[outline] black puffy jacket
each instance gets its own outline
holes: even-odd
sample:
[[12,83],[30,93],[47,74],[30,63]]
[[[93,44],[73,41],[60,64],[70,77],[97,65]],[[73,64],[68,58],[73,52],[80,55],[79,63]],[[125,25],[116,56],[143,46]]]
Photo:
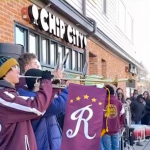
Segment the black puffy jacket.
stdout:
[[131,103],[131,107],[132,121],[136,121],[137,122],[141,121],[141,120],[145,114],[145,107],[143,103],[139,101],[136,100]]

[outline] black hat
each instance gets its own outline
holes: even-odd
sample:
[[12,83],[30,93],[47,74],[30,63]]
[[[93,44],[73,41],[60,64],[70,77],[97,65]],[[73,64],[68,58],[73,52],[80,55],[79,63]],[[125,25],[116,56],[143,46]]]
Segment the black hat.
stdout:
[[7,73],[11,68],[12,67],[16,65],[19,65],[17,61],[13,58],[5,56],[0,56],[0,78],[1,78],[7,74]]
[[37,79],[39,78],[37,77],[42,77],[42,71],[39,69],[29,69],[25,74],[25,76],[33,76],[38,78],[25,78],[27,86],[29,90],[33,90],[34,86],[34,84],[35,84]]

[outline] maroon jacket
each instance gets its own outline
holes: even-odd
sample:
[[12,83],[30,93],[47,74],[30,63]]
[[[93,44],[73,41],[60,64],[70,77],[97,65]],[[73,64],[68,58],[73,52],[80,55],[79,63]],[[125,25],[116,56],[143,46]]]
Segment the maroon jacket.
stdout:
[[[108,133],[105,134],[114,134],[119,132],[120,130],[120,128],[124,122],[124,118],[125,112],[124,107],[123,107],[121,102],[115,97],[117,96],[111,96],[110,99],[110,115],[108,119]],[[105,116],[106,112],[104,112],[103,124],[103,128],[106,129],[106,118]],[[105,108],[106,111],[107,109],[107,107],[108,101],[106,101]]]
[[51,102],[52,91],[52,87],[51,82],[52,81],[46,80],[41,81],[40,89],[37,93],[37,95],[35,98],[23,97],[19,96],[15,89],[11,85],[11,84],[1,79],[0,84],[0,150],[37,150],[37,148],[35,138],[32,127],[30,121],[30,119],[34,119],[39,117],[43,115]]

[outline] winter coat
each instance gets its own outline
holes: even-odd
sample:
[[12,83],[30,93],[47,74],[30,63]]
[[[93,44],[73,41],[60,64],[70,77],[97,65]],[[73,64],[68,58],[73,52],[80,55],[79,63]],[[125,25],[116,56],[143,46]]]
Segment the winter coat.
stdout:
[[51,103],[52,91],[52,86],[51,81],[47,80],[42,80],[41,82],[40,89],[36,96],[31,98],[24,96],[20,96],[16,90],[11,84],[4,80],[1,80],[0,83],[0,150],[37,150],[36,142],[32,126],[30,120],[38,118],[43,115],[50,104]]
[[[34,120],[32,120],[32,125],[34,132],[37,144],[37,146],[38,150],[60,150],[62,133],[61,130],[61,129],[57,121],[56,115],[60,113],[62,114],[65,112],[66,102],[68,94],[68,88],[65,88],[58,97],[56,95],[55,97],[51,104],[42,118]],[[18,91],[21,96],[25,96],[34,97],[36,96],[36,93],[34,92],[27,91],[23,89],[19,89]]]

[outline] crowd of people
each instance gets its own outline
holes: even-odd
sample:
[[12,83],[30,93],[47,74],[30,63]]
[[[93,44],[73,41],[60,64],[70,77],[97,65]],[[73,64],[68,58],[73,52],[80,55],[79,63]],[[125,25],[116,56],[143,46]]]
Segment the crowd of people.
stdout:
[[[130,100],[131,115],[131,119],[133,124],[144,125],[150,125],[150,100],[149,93],[150,92],[146,91],[142,94],[138,94],[138,91],[136,90],[135,89],[133,95]],[[141,142],[138,142],[137,145],[139,146],[143,146]]]
[[[121,120],[121,118],[122,117],[118,116],[118,121],[120,122],[120,126],[116,132],[112,134],[113,133],[106,133],[104,137],[103,135],[101,138],[101,149],[104,150],[118,150],[121,148],[119,147],[120,143],[119,142],[121,138],[121,128],[127,125],[128,126],[132,125],[130,124],[145,125],[150,125],[150,98],[149,93],[150,92],[146,91],[142,94],[140,94],[139,95],[138,90],[135,89],[133,93],[133,96],[126,98],[125,99],[124,92],[121,88],[118,88],[116,91],[115,96],[116,94],[116,100],[119,100],[121,103],[125,111],[123,123]],[[141,142],[139,142],[141,141],[137,142],[137,146],[143,146]],[[113,124],[113,120],[111,120],[112,125]],[[106,137],[108,138],[105,138]]]
[[[46,71],[41,70],[41,67],[37,59],[35,54],[29,53],[24,53],[19,57],[17,62],[14,58],[4,56],[0,56],[0,150],[56,150],[60,150],[61,144],[63,125],[65,113],[66,103],[68,95],[68,88],[69,82],[66,82],[66,88],[62,90],[63,89],[57,89],[52,87],[52,84],[56,84],[52,80],[53,77],[61,79],[63,77],[63,73],[61,69],[55,70],[54,72]],[[107,99],[110,93],[110,113],[106,118],[106,114],[104,112],[103,123],[103,132],[100,139],[100,148],[106,150],[119,150],[120,127],[124,126],[125,116],[125,105],[131,106],[132,121],[136,124],[149,124],[150,119],[149,115],[150,109],[149,93],[145,91],[143,95],[138,95],[138,93],[135,89],[133,97],[125,99],[123,90],[120,88],[116,89],[115,85],[109,84],[104,86],[107,88]],[[105,106],[107,109],[107,100]],[[107,122],[107,128],[106,125],[106,120]]]

